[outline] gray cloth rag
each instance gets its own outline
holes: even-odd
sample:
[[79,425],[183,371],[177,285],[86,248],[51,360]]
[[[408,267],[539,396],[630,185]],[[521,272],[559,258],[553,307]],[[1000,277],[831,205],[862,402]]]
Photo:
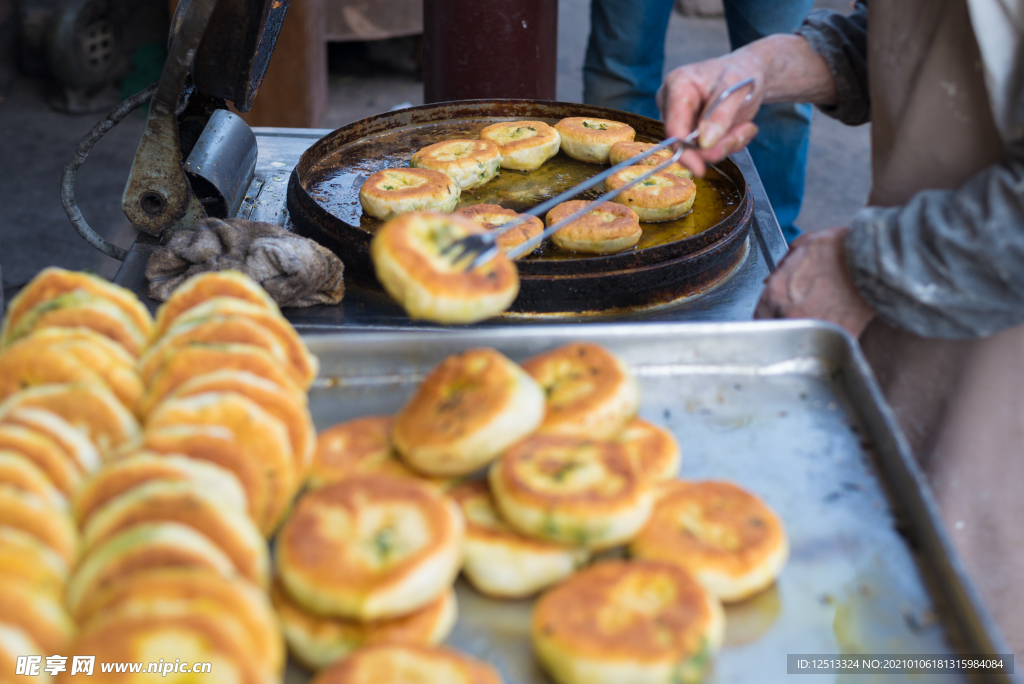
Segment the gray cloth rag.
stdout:
[[166,244],[156,249],[147,264],[146,275],[149,282],[149,296],[162,302],[181,284],[191,276],[210,271],[232,270],[241,271],[259,283],[281,307],[303,307],[325,304],[338,304],[344,295],[343,264],[335,254],[312,240],[295,235],[273,224],[236,219],[204,219],[193,228],[175,233]]

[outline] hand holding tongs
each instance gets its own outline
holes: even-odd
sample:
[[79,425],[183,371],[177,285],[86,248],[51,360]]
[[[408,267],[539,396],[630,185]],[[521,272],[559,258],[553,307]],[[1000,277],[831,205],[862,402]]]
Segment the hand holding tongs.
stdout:
[[[496,238],[526,221],[527,216],[541,217],[554,207],[603,182],[612,175],[668,147],[673,147],[674,153],[669,159],[644,173],[625,185],[603,195],[564,219],[548,227],[541,233],[508,251],[507,257],[515,259],[534,250],[544,239],[636,185],[650,176],[663,170],[678,162],[685,149],[698,149],[699,126],[695,129],[683,139],[673,136],[650,148],[639,155],[628,159],[606,170],[523,213],[521,217],[485,233],[471,235],[457,240],[442,250],[442,255],[450,256],[455,263],[469,257],[465,270],[469,271],[486,263],[499,253]],[[717,107],[736,91],[755,84],[754,78],[747,78],[725,89],[703,113],[701,119],[707,119]],[[748,94],[744,100],[749,100],[753,94]]]

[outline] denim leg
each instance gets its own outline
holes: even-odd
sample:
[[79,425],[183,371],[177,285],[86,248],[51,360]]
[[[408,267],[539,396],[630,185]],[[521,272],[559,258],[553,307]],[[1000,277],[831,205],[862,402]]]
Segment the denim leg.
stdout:
[[[765,189],[787,241],[792,241],[800,232],[793,224],[800,211],[806,174],[806,165],[812,107],[806,104],[779,104],[763,106],[754,120],[761,130],[748,147]],[[731,46],[733,50],[773,33],[789,33],[796,29],[812,8],[814,0],[725,0],[725,10]]]
[[583,71],[584,81],[584,102],[635,113],[656,119],[661,117],[654,98],[663,78],[665,38],[674,0],[591,0],[591,28]]

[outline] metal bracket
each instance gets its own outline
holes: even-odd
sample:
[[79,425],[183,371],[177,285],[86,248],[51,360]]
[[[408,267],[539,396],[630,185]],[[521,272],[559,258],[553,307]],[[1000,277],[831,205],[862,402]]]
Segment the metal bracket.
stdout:
[[209,216],[219,218],[231,218],[236,216],[254,176],[258,153],[258,148],[255,135],[245,122],[238,116],[226,110],[217,110],[212,115],[184,164],[184,170],[191,183],[192,189]]

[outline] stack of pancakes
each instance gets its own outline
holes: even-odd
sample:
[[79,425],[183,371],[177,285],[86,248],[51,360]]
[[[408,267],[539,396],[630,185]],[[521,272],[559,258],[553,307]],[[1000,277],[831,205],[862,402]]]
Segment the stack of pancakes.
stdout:
[[317,362],[265,292],[245,275],[229,272],[203,274],[184,283],[160,309],[155,322],[133,293],[86,274],[47,268],[12,301],[2,330],[0,415],[0,535],[0,601],[9,591],[13,596],[0,626],[0,658],[7,658],[14,643],[19,655],[67,653],[96,655],[98,661],[164,661],[167,673],[184,674],[193,662],[214,662],[217,681],[280,682],[284,666],[284,643],[269,597],[270,569],[267,539],[283,518],[312,458],[316,435],[307,409],[306,391],[317,372]]

